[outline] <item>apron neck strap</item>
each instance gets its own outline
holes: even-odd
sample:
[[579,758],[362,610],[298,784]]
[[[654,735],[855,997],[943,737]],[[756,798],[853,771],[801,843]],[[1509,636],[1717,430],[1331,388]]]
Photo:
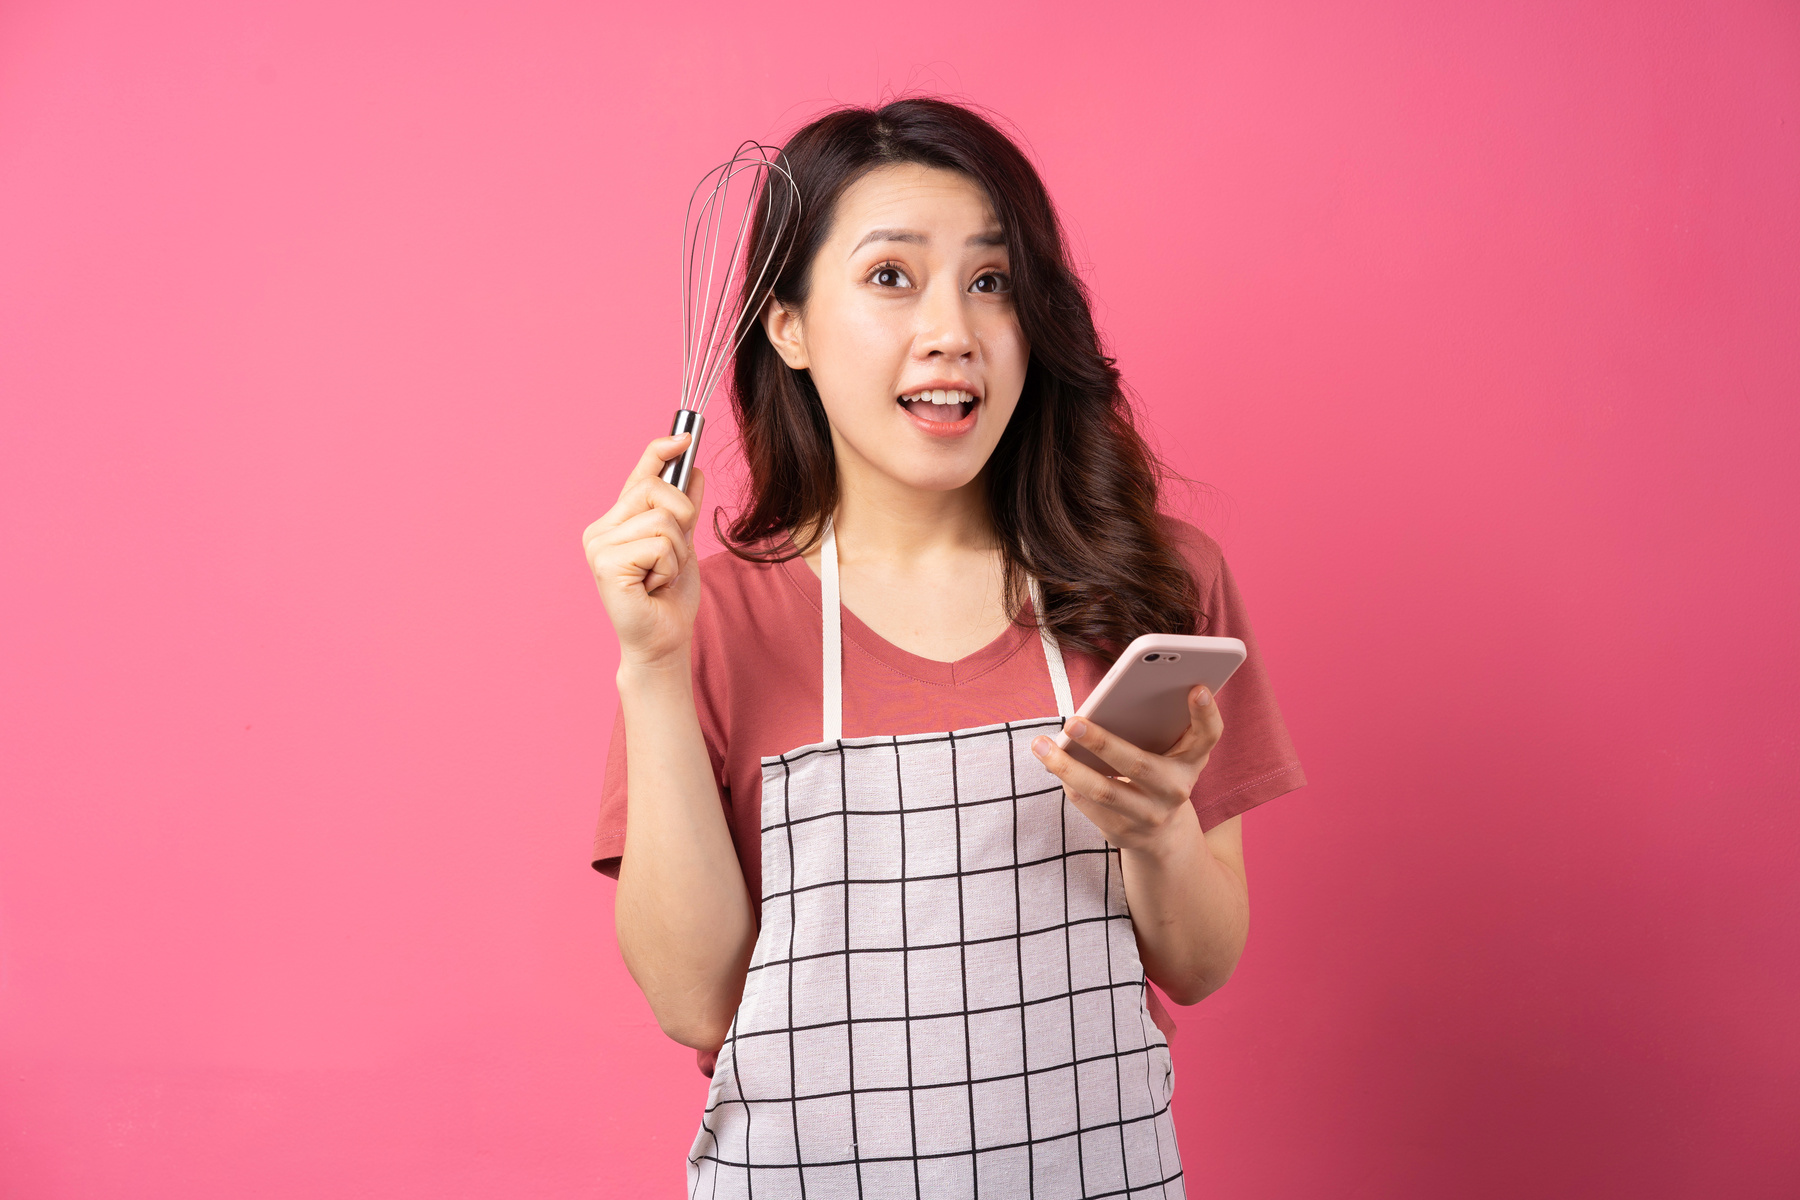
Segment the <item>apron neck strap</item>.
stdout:
[[1039,581],[1033,576],[1028,579],[1031,599],[1051,679],[1059,717],[1066,719],[1074,715],[1075,709],[1065,664],[1060,648],[1045,620],[1045,608]]
[[821,560],[823,631],[823,741],[830,743],[842,738],[842,642],[839,573],[834,524],[828,519],[825,528]]
[[[820,573],[821,577],[823,626],[823,741],[829,743],[842,739],[842,640],[841,595],[834,525],[828,518],[823,537]],[[1033,576],[1029,581],[1030,595],[1042,642],[1059,716],[1066,719],[1075,712],[1065,663],[1059,645],[1043,620],[1044,606],[1038,581]]]

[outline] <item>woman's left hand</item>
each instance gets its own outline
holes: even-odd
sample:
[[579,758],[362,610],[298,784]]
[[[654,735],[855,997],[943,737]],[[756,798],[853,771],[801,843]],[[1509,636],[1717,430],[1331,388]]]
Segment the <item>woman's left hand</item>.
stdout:
[[1189,802],[1192,790],[1222,732],[1222,720],[1209,689],[1197,685],[1187,696],[1191,724],[1181,738],[1164,754],[1149,753],[1080,717],[1071,718],[1063,728],[1073,742],[1080,744],[1116,771],[1122,778],[1111,778],[1074,759],[1049,736],[1039,736],[1032,741],[1032,750],[1061,781],[1070,800],[1092,821],[1110,843],[1124,850],[1154,851]]

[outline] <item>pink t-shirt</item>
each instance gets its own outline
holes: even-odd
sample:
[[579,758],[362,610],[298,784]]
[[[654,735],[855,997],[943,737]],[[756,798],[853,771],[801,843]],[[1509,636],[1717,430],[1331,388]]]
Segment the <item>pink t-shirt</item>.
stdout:
[[[761,897],[761,759],[819,742],[823,736],[821,582],[801,558],[763,566],[720,552],[701,562],[702,592],[691,653],[697,714],[750,896]],[[1013,720],[1055,716],[1057,710],[1042,643],[1034,626],[1016,624],[987,646],[953,663],[924,659],[889,643],[845,608],[842,613],[843,736],[848,738],[948,731]],[[1191,796],[1204,829],[1305,784],[1236,587],[1216,542],[1186,522],[1168,519],[1171,531],[1197,582],[1205,621],[1194,633],[1242,638],[1249,657],[1217,696],[1225,730]],[[623,716],[615,721],[604,779],[592,865],[616,878],[625,840],[627,799]],[[1079,706],[1111,664],[1086,653],[1064,651],[1073,699]],[[1168,1033],[1167,1013],[1153,1012]]]

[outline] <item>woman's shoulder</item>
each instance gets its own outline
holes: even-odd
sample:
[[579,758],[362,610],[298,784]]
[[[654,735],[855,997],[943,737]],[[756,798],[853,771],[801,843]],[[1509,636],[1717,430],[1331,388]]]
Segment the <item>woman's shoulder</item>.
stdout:
[[778,596],[785,600],[800,600],[804,598],[794,581],[789,561],[766,562],[747,559],[726,549],[702,557],[699,562],[703,593],[709,597],[731,602],[753,599],[766,600],[772,596]]
[[696,631],[697,643],[704,648],[742,648],[745,641],[763,645],[782,640],[794,628],[817,629],[819,619],[816,580],[813,594],[809,595],[796,575],[812,576],[802,562],[797,573],[794,561],[762,562],[744,559],[726,549],[700,558],[699,566],[702,596]]
[[699,561],[703,580],[715,580],[719,583],[734,586],[754,585],[758,582],[771,578],[773,573],[781,569],[781,563],[756,561],[744,558],[728,549],[719,549],[701,557]]
[[[789,728],[792,720],[779,714],[816,702],[821,655],[821,621],[817,580],[803,561],[757,562],[723,551],[700,559],[701,595],[691,650],[697,700],[704,730],[719,762],[732,745],[752,747],[748,762],[808,739]],[[779,731],[768,739],[757,733],[773,719]],[[817,725],[808,724],[810,736],[816,736]]]
[[1158,521],[1162,533],[1184,558],[1195,578],[1196,585],[1204,592],[1211,581],[1218,577],[1223,561],[1223,550],[1212,537],[1188,521],[1166,513],[1158,513]]

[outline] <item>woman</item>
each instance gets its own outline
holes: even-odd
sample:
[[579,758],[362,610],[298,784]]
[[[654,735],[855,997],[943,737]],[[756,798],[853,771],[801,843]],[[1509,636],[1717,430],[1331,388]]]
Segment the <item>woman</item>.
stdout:
[[[735,359],[733,397],[751,477],[748,503],[724,534],[731,551],[697,563],[692,538],[705,483],[697,472],[687,496],[656,477],[687,436],[652,440],[614,507],[583,538],[620,645],[619,708],[594,862],[616,878],[620,951],[667,1034],[699,1051],[713,1084],[688,1165],[691,1195],[1075,1196],[1184,1194],[1169,1107],[1168,1020],[1144,979],[1188,1005],[1224,985],[1241,953],[1248,924],[1240,813],[1304,783],[1217,544],[1157,510],[1158,466],[1135,430],[1039,176],[1009,139],[970,110],[919,98],[821,117],[783,148],[804,212],[769,303]],[[1150,754],[1077,719],[1067,731],[1121,774],[1111,779],[1074,761],[1050,739],[1133,636],[1154,630],[1240,636],[1251,654],[1219,700],[1195,688],[1188,732],[1167,754]]]

